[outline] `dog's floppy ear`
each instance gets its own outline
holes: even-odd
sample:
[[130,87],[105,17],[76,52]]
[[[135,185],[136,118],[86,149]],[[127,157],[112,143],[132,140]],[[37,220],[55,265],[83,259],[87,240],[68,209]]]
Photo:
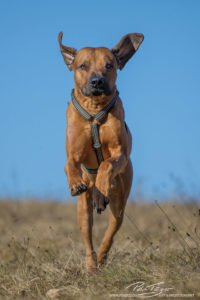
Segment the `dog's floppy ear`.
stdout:
[[121,70],[129,59],[133,56],[139,47],[142,42],[144,38],[143,34],[135,33],[132,33],[125,35],[119,42],[112,50],[112,52],[116,58],[118,63],[118,68]]
[[77,52],[77,50],[73,48],[65,46],[62,43],[62,38],[63,34],[61,31],[58,36],[58,39],[60,46],[61,53],[64,59],[64,60],[70,71],[72,70],[73,62]]

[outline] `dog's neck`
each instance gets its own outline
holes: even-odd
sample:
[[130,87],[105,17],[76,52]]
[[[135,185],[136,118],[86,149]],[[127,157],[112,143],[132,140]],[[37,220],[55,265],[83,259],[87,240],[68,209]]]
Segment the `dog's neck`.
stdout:
[[89,113],[92,115],[95,115],[101,110],[111,101],[114,96],[116,92],[116,86],[112,94],[108,96],[107,95],[95,96],[86,97],[75,87],[74,91],[74,95],[78,101],[81,106]]

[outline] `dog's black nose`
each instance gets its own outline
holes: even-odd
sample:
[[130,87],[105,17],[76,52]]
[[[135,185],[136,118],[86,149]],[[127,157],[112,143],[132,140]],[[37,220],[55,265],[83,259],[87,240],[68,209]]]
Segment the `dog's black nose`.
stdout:
[[93,75],[90,79],[90,83],[93,87],[98,88],[102,87],[104,84],[104,77],[103,77],[96,75],[94,77]]

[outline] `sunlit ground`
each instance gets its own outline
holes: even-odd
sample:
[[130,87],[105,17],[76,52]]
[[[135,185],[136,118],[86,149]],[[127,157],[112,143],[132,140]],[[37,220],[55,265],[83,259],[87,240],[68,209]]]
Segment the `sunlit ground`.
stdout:
[[[11,202],[1,200],[0,205],[0,230],[1,234],[0,253],[0,294],[2,299],[65,299],[72,297],[87,299],[101,298],[106,299],[109,294],[137,294],[142,293],[137,289],[127,287],[138,282],[144,282],[146,286],[153,284],[159,284],[158,294],[162,288],[171,289],[162,293],[175,294],[189,294],[200,295],[200,214],[198,202],[193,202],[181,204],[175,201],[155,204],[133,203],[128,204],[123,224],[115,239],[106,264],[100,268],[95,276],[90,276],[85,272],[84,263],[84,248],[79,231],[76,215],[76,204],[65,204],[57,202]],[[107,225],[109,207],[101,216],[95,213],[93,236],[96,251]]]

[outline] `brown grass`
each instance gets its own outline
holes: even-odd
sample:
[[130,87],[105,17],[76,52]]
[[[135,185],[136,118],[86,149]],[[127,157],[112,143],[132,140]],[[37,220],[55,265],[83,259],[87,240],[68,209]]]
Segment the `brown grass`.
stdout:
[[[12,202],[0,201],[0,231],[1,235],[0,252],[0,294],[2,299],[69,299],[73,298],[94,299],[104,299],[109,298],[109,294],[127,294],[126,286],[139,281],[144,281],[146,285],[160,282],[164,282],[163,286],[174,288],[170,293],[193,294],[200,297],[200,218],[197,204],[193,203],[187,204],[170,203],[160,204],[160,208],[155,204],[128,204],[123,225],[117,235],[106,264],[99,270],[97,275],[91,276],[85,273],[84,264],[84,249],[76,219],[76,204],[28,202]],[[93,235],[95,248],[97,249],[107,225],[108,209],[101,215],[95,214]]]

